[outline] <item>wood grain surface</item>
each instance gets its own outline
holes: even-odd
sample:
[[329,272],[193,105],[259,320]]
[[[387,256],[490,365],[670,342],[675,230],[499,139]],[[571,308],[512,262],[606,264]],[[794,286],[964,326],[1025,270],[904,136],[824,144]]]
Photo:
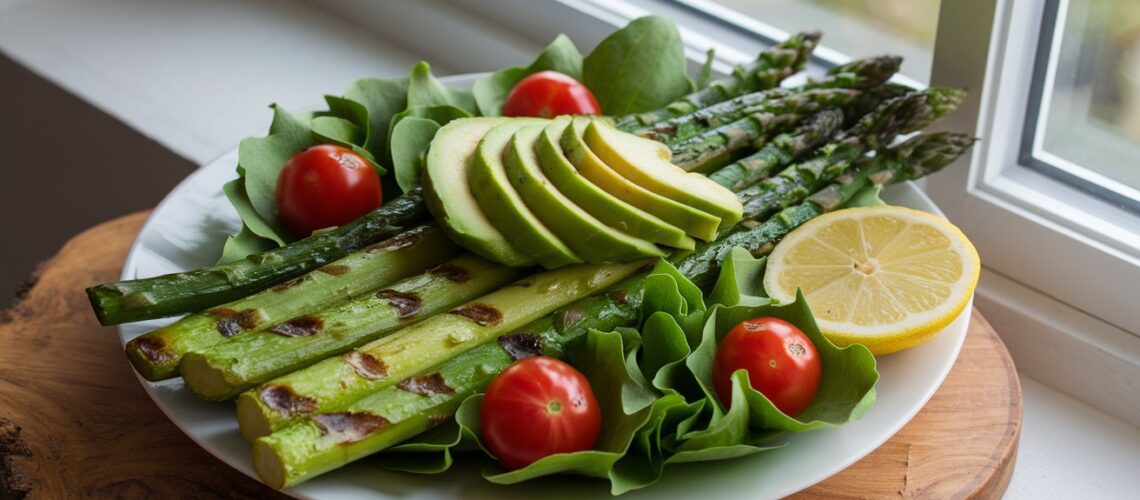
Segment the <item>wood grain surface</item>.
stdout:
[[[55,257],[41,265],[29,288],[0,317],[0,498],[64,498],[87,497],[149,498],[271,497],[277,494],[212,457],[171,424],[145,393],[124,357],[115,328],[99,326],[91,312],[82,288],[117,278],[129,246],[148,214],[142,211],[95,227],[70,240]],[[987,498],[999,496],[1006,489],[1014,466],[1021,420],[1021,394],[1017,374],[1007,352],[989,324],[975,310],[962,353],[942,388],[916,417],[886,444],[853,466],[796,496],[804,498]]]

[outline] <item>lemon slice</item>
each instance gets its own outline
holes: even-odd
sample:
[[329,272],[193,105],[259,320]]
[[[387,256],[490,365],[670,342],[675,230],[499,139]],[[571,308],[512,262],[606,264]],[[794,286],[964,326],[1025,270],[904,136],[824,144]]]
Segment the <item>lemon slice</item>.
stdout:
[[891,353],[921,344],[950,323],[961,313],[972,295],[980,272],[980,262],[975,248],[959,229],[944,219],[919,211],[890,205],[839,210],[809,221],[786,236],[769,256],[763,285],[771,297],[782,302],[794,302],[797,288],[801,289],[822,331],[837,345],[864,344],[876,355]]

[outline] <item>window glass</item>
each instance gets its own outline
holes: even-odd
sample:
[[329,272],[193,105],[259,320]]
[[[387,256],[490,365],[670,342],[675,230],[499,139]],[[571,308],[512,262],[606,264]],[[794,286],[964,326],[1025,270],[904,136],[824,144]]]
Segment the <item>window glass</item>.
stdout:
[[[1039,105],[1030,104],[1031,123],[1036,117],[1036,126],[1031,128],[1033,143],[1031,166],[1063,174],[1061,179],[1132,208],[1140,208],[1140,53],[1140,3],[1135,0],[1098,0],[1092,1],[1054,2],[1047,8],[1046,23],[1054,23],[1052,35],[1060,40],[1042,39],[1038,61],[1038,78],[1043,88]],[[1050,31],[1043,28],[1043,35],[1048,36]]]

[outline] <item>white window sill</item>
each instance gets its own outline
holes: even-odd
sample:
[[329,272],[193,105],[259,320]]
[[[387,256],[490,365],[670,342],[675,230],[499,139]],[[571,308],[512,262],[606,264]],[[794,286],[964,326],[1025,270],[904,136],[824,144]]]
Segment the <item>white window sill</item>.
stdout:
[[[264,130],[270,116],[265,107],[272,100],[294,108],[317,103],[323,93],[337,93],[359,76],[401,76],[420,55],[435,62],[431,48],[404,48],[365,28],[363,22],[346,22],[303,1],[214,1],[187,3],[110,0],[87,2],[76,0],[0,0],[0,51],[183,156],[201,164],[235,146],[241,138]],[[1008,498],[1049,498],[1130,497],[1140,484],[1133,468],[1140,460],[1140,429],[1023,375],[1024,417],[1017,465],[1007,494]],[[539,45],[520,40],[512,49],[462,64],[458,52],[432,67],[437,72],[485,70],[497,56],[520,64]],[[483,32],[483,37],[499,37],[500,46],[511,46],[515,36]],[[463,14],[438,12],[443,20]],[[430,13],[443,8],[436,4],[421,11]]]
[[1134,498],[1140,482],[1135,470],[1140,461],[1140,429],[1048,387],[1022,373],[1023,417],[1019,449],[1013,476],[1005,497],[1011,499],[1077,498]]

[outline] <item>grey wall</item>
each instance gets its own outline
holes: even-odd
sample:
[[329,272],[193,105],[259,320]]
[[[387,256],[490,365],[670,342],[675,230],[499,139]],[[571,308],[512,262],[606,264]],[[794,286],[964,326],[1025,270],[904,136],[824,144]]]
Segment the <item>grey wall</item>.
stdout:
[[49,258],[72,236],[100,222],[153,206],[179,181],[194,170],[194,165],[90,105],[31,72],[6,56],[0,54],[0,309],[7,307],[9,299],[38,263]]

